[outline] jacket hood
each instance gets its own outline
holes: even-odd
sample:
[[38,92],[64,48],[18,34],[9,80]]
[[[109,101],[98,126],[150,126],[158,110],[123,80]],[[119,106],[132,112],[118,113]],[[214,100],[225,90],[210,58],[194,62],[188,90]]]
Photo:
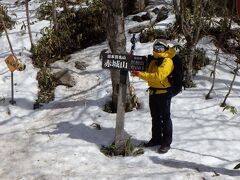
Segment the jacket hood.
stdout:
[[169,48],[167,51],[161,52],[160,53],[153,51],[153,57],[157,59],[158,58],[173,58],[176,54],[176,50],[173,48]]

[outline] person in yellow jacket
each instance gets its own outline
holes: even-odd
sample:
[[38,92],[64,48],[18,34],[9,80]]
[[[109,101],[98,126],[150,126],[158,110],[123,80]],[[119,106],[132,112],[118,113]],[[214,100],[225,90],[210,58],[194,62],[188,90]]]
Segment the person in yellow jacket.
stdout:
[[170,81],[169,83],[168,77],[174,69],[174,65],[172,59],[175,56],[176,52],[174,48],[170,48],[165,42],[164,40],[156,40],[153,45],[153,54],[150,59],[149,65],[145,72],[136,71],[132,71],[132,75],[144,80],[147,81],[149,88],[149,103],[150,111],[152,119],[152,137],[150,141],[144,144],[145,147],[149,147],[159,145],[161,146],[158,150],[159,153],[166,153],[170,148],[172,141],[172,123],[170,115],[171,95],[168,90],[171,86]]

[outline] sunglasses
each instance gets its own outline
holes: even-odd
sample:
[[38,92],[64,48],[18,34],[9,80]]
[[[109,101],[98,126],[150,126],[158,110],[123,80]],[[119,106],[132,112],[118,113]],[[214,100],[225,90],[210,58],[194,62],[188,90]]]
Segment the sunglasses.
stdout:
[[157,52],[161,52],[165,51],[165,46],[161,45],[154,45],[153,50]]

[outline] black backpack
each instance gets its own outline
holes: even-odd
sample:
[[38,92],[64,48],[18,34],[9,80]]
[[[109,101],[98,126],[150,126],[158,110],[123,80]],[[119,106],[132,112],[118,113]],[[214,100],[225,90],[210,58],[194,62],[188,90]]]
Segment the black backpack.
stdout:
[[[184,74],[183,69],[183,64],[182,60],[179,55],[175,55],[172,59],[173,60],[174,68],[170,75],[169,74],[168,79],[171,85],[171,87],[167,89],[171,94],[172,97],[176,96],[178,94],[182,91],[183,83],[183,78]],[[149,62],[155,58],[151,55],[148,55],[147,62],[147,66],[151,63]],[[157,59],[158,63],[157,65],[160,66],[163,60],[163,58],[159,58],[161,59]],[[151,88],[149,89],[153,89],[157,90],[159,88]]]
[[168,89],[170,90],[172,97],[173,97],[180,93],[182,91],[183,83],[183,75],[184,77],[183,68],[183,64],[182,60],[179,55],[175,55],[172,59],[173,60],[174,68],[172,72],[169,76],[168,79],[169,77],[169,81],[171,84],[171,88]]

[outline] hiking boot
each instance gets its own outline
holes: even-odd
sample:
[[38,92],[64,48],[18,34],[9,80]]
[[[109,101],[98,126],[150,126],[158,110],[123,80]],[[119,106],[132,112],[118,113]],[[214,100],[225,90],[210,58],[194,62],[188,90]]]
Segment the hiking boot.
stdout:
[[162,144],[158,141],[152,139],[148,142],[143,144],[144,147],[150,147],[160,145]]
[[162,153],[160,154],[166,153],[170,150],[170,146],[162,146],[158,149],[158,153]]

